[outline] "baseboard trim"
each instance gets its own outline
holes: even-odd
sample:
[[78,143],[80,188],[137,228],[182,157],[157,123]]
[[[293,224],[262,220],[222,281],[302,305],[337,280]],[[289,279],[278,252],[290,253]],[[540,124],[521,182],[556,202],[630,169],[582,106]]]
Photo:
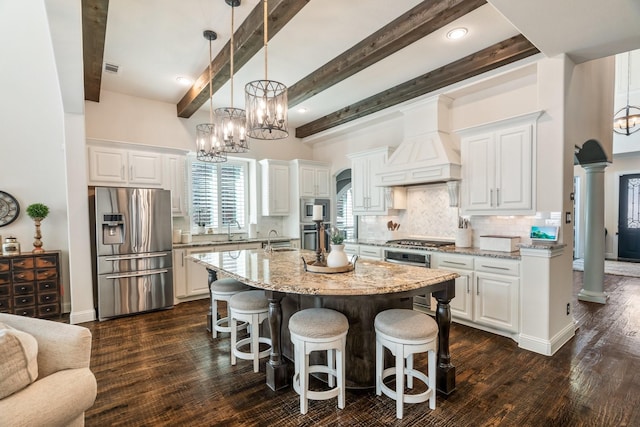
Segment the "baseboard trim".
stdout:
[[87,311],[75,312],[70,312],[70,324],[76,324],[93,321],[97,319],[95,310],[85,310]]
[[553,337],[549,340],[547,340],[521,333],[519,337],[519,347],[531,351],[548,356],[552,356],[556,352],[575,335],[576,327],[573,321],[567,325]]

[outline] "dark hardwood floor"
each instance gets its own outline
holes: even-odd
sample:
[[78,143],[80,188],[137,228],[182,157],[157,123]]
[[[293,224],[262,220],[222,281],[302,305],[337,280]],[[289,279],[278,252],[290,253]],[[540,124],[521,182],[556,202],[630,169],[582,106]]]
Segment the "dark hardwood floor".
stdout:
[[[573,309],[579,328],[575,337],[553,356],[548,357],[520,349],[512,340],[454,323],[451,329],[451,354],[457,373],[457,391],[448,397],[437,395],[437,409],[430,411],[427,404],[405,405],[404,420],[396,420],[394,402],[385,396],[378,397],[372,392],[347,392],[346,408],[338,411],[335,400],[311,401],[307,415],[299,415],[299,398],[292,389],[274,393],[266,387],[264,360],[259,373],[253,373],[251,362],[239,360],[235,367],[230,366],[228,335],[214,341],[204,327],[209,302],[205,300],[181,304],[170,310],[102,322],[87,323],[93,334],[93,343],[91,367],[98,380],[98,394],[95,404],[86,414],[86,426],[241,426],[380,426],[384,425],[439,426],[640,426],[640,278],[606,275],[605,289],[611,296],[607,305],[574,301]],[[574,272],[574,286],[577,293],[582,282],[582,272]],[[424,368],[426,357],[416,356],[416,365]]]

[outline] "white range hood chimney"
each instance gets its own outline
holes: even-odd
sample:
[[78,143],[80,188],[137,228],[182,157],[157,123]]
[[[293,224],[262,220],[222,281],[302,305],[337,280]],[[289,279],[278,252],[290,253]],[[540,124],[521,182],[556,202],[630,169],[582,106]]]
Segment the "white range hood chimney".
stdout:
[[384,187],[414,185],[461,180],[460,146],[458,142],[449,135],[449,110],[452,100],[446,96],[440,95],[401,109],[404,116],[404,137],[402,141],[390,157],[380,172],[376,174],[376,185]]

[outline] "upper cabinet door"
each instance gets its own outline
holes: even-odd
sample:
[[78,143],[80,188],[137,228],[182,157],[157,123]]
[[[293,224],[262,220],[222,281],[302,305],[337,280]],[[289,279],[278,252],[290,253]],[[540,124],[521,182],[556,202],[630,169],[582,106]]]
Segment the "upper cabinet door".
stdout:
[[316,169],[311,166],[300,166],[299,170],[300,178],[300,197],[316,197]]
[[496,133],[496,161],[497,165],[496,172],[496,206],[501,210],[532,209],[532,132],[531,125],[528,125],[500,131]]
[[527,115],[480,127],[480,129],[467,130],[461,140],[462,168],[463,175],[462,186],[463,213],[479,215],[492,215],[497,214],[516,215],[531,214],[535,212],[536,200],[535,184],[536,166],[535,148],[536,144],[536,120],[540,113],[536,112]]
[[466,210],[486,210],[493,209],[493,193],[495,186],[495,148],[493,134],[485,134],[465,139],[461,142],[464,147],[462,154],[462,158],[464,173],[463,178],[465,186],[464,196]]
[[90,146],[88,147],[89,165],[89,179],[90,183],[105,184],[103,183],[122,184],[127,183],[127,153],[123,150]]
[[331,194],[330,178],[331,176],[329,168],[316,168],[315,174],[316,186],[316,196],[323,198],[330,198]]
[[175,216],[183,216],[187,214],[185,191],[186,186],[185,169],[185,156],[181,155],[165,155],[165,171],[164,176],[166,181],[162,188],[169,189],[171,192],[171,198],[172,214]]
[[129,184],[140,184],[162,187],[162,155],[156,153],[129,151],[128,162],[129,160]]

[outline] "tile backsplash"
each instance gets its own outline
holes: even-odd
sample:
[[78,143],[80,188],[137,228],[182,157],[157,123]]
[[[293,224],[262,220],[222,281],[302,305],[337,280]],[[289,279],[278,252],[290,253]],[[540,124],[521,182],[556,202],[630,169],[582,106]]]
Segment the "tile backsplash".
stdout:
[[[458,224],[459,208],[449,206],[449,196],[447,184],[430,184],[432,185],[407,187],[407,209],[395,211],[396,215],[382,216],[360,216],[358,226],[359,239],[387,240],[412,236],[417,237],[431,237],[454,240]],[[560,225],[560,213],[539,213],[534,216],[473,216],[469,217],[473,234],[473,246],[479,247],[481,235],[498,235],[519,236],[522,243],[530,243],[529,233],[531,225]],[[401,224],[398,232],[388,232],[387,227],[388,220]]]

